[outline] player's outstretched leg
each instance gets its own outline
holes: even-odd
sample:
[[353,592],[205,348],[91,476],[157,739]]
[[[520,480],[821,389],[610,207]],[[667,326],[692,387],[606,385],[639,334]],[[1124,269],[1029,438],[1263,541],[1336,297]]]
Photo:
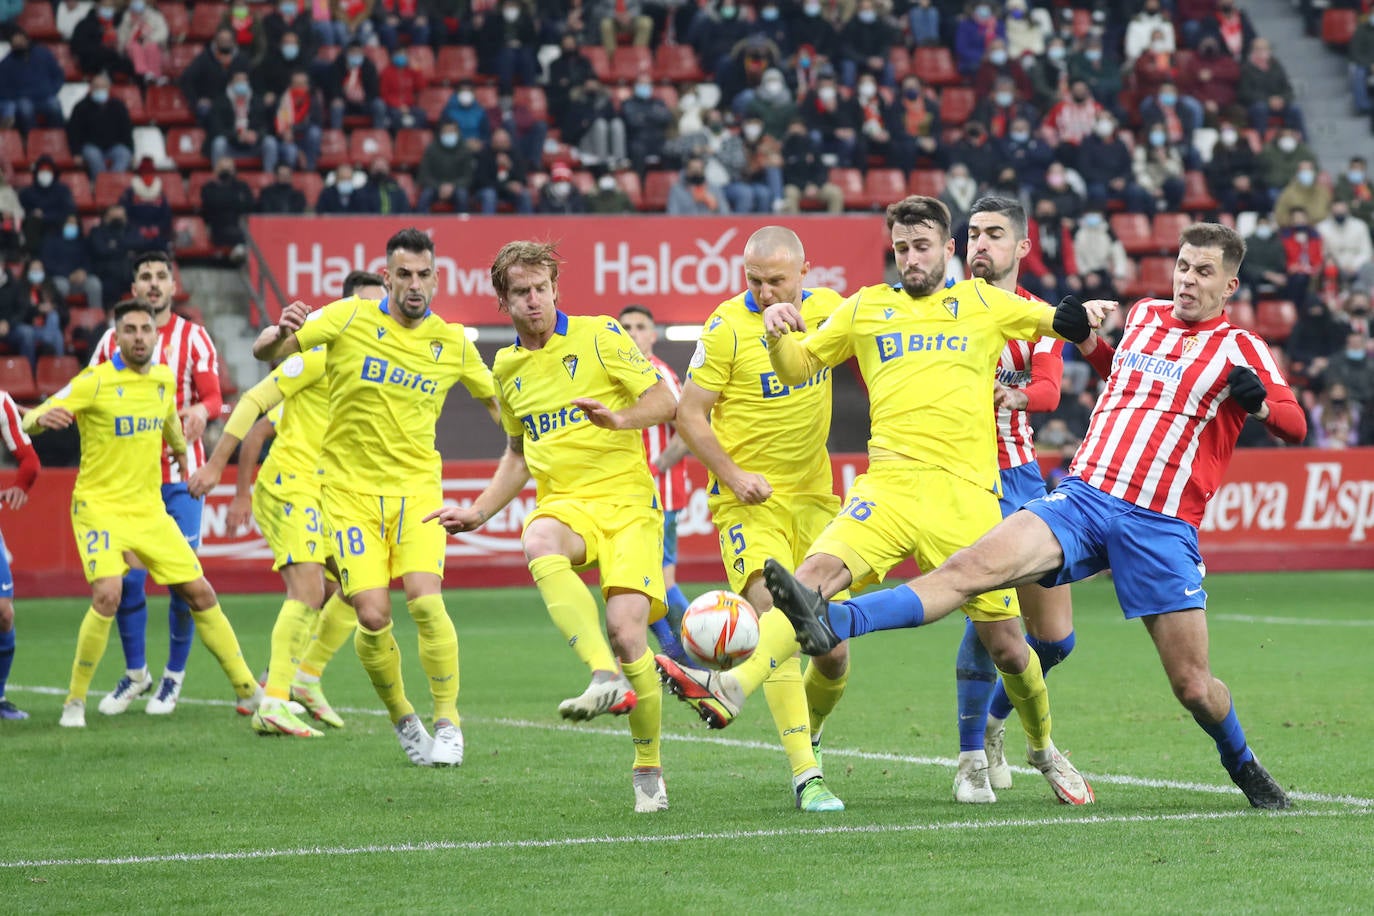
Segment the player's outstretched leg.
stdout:
[[357,628],[357,613],[344,599],[341,592],[335,592],[326,601],[305,654],[291,682],[291,699],[303,705],[315,719],[335,728],[344,728],[344,721],[329,703],[322,689],[321,680],[324,669],[341,648],[354,634]]
[[657,655],[654,660],[662,682],[669,692],[688,703],[711,729],[722,729],[728,726],[743,705],[744,697],[736,684],[727,685],[719,672],[682,666],[666,655]]
[[764,564],[764,581],[774,601],[774,606],[786,616],[796,632],[797,642],[805,653],[812,656],[825,654],[835,648],[843,641],[831,627],[827,620],[828,604],[819,589],[808,589],[779,563],[770,558]]

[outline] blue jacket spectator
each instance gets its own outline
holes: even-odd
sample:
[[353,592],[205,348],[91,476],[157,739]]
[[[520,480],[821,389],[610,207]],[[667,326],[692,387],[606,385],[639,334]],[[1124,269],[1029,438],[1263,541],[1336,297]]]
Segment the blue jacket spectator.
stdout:
[[47,233],[40,250],[40,258],[46,269],[47,275],[63,298],[75,293],[85,294],[89,308],[103,308],[102,284],[94,271],[86,239],[82,237],[79,218],[74,214],[63,225],[61,233]]
[[982,63],[987,48],[993,39],[1006,40],[1005,28],[1001,21],[994,17],[990,3],[980,1],[970,13],[962,16],[957,21],[955,32],[954,51],[956,66],[960,73],[967,77],[973,74]]
[[70,189],[63,183],[57,180],[57,171],[52,156],[43,155],[33,164],[34,183],[22,190],[19,196],[26,215],[26,224],[38,219],[44,233],[58,231],[69,216],[76,212],[76,205]]
[[901,42],[900,35],[880,13],[875,0],[858,0],[856,11],[840,31],[840,80],[847,86],[854,86],[860,74],[871,74],[884,86],[894,86],[894,72],[889,57],[890,49]]
[[463,140],[478,140],[484,145],[489,141],[491,134],[491,125],[486,110],[476,102],[471,83],[461,82],[441,113],[440,122],[448,121],[458,124],[460,136]]
[[48,126],[60,125],[63,121],[61,107],[56,97],[64,82],[62,69],[51,52],[42,45],[33,46],[28,36],[22,29],[16,29],[11,39],[10,53],[0,61],[0,128],[15,124],[23,131],[35,126],[40,120]]

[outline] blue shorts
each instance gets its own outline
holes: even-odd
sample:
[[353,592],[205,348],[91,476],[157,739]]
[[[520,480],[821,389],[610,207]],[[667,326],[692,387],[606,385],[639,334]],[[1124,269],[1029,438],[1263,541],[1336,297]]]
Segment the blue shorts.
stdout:
[[1046,495],[1046,486],[1038,462],[1033,461],[1013,468],[1000,470],[1002,494],[999,503],[1003,518],[1008,516],[1032,500]]
[[678,545],[677,520],[680,510],[664,511],[663,559],[661,564],[665,567],[677,564]]
[[1198,547],[1198,530],[1188,522],[1149,510],[1104,493],[1075,476],[1068,477],[1051,493],[1028,503],[1023,507],[1048,523],[1064,554],[1063,567],[1041,579],[1040,584],[1050,587],[1077,581],[1108,568],[1112,570],[1119,604],[1128,619],[1206,607],[1207,596],[1202,586],[1205,569]]
[[194,498],[190,495],[187,483],[163,483],[161,490],[162,498],[167,512],[175,521],[193,550],[198,550],[201,543],[201,531],[204,500]]
[[13,581],[9,564],[8,552],[4,541],[3,532],[0,532],[0,599],[12,599],[14,595]]

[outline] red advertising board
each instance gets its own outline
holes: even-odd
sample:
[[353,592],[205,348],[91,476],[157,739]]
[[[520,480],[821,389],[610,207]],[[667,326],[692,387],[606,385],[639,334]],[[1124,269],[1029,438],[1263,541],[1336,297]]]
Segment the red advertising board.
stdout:
[[[1202,550],[1210,571],[1333,569],[1374,569],[1374,449],[1330,451],[1306,449],[1238,450],[1225,482],[1210,504],[1202,526]],[[79,595],[87,593],[68,520],[70,494],[75,474],[71,469],[46,469],[38,480],[28,505],[18,513],[5,509],[0,514],[18,596]],[[534,506],[534,490],[529,488],[480,530],[449,539],[446,583],[451,587],[529,584],[518,540],[523,520]],[[223,484],[208,497],[203,526],[202,560],[209,578],[223,592],[279,590],[265,541],[256,529],[229,532],[226,517],[233,484]],[[690,458],[691,496],[679,519],[680,579],[716,583],[724,579],[716,535],[706,507],[704,469]],[[495,461],[466,461],[445,464],[445,499],[459,503],[471,500],[486,485]],[[866,466],[865,455],[834,455],[836,486],[842,493]],[[13,472],[0,473],[0,487],[9,485]]]
[[[398,230],[415,225],[434,238],[439,286],[433,309],[449,320],[475,326],[507,323],[498,312],[488,269],[501,246],[512,239],[555,240],[565,261],[560,270],[561,303],[573,315],[615,311],[628,302],[645,303],[663,323],[700,323],[717,304],[745,289],[742,261],[743,244],[754,230],[780,221],[766,217],[592,216],[562,217],[440,216],[424,214],[398,217],[321,217],[251,216],[248,228],[284,296],[317,305],[339,297],[344,277],[352,270],[378,271],[385,263],[385,241]],[[882,280],[888,246],[883,216],[875,215],[792,217],[786,222],[803,238],[811,266],[806,285],[848,292]]]

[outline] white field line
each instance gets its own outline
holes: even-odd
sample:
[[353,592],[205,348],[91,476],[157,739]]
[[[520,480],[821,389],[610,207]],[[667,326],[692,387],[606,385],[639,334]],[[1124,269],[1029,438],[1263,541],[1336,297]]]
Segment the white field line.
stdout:
[[1337,620],[1316,618],[1261,616],[1226,613],[1228,614],[1208,614],[1208,619],[1220,622],[1253,623],[1279,625],[1326,627],[1347,628],[1345,627],[1361,628],[1374,627],[1374,619]]
[[880,825],[850,825],[646,835],[595,836],[475,841],[433,841],[377,845],[245,850],[228,852],[168,853],[160,855],[0,861],[0,869],[47,868],[204,862],[211,861],[255,861],[267,858],[288,858],[452,851],[523,850],[654,843],[669,843],[858,835],[907,834],[996,829],[1041,829],[1060,826],[1083,826],[1214,821],[1252,816],[1309,818],[1343,816],[1349,812],[1333,810],[1257,814],[1247,809],[1227,812],[1199,812],[1158,815],[1097,816]]
[[[462,723],[601,736],[624,739],[628,728],[494,717],[465,716]],[[1144,778],[1118,774],[1083,772],[1094,783],[1229,795],[1239,792],[1233,785]],[[827,746],[824,751],[826,757],[948,768],[957,767],[957,760],[952,758],[867,751],[849,748]],[[776,752],[780,749],[776,743],[747,739],[738,739],[696,732],[678,732],[665,730],[663,736],[666,743],[681,742],[712,745],[754,751]],[[1290,791],[1289,797],[1295,800],[1341,805],[1374,812],[1374,798]],[[200,699],[182,696],[178,703],[231,709],[236,704],[230,701]],[[8,690],[46,695],[66,696],[65,688],[11,686]],[[384,718],[386,711],[375,708],[335,707],[339,713]],[[1026,777],[1040,777],[1039,771],[1025,766],[1011,766],[1012,771]]]

